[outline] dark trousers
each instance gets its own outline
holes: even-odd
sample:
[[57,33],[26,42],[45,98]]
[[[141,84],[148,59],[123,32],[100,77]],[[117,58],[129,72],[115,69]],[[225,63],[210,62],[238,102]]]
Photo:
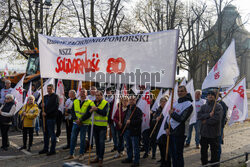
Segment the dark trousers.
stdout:
[[172,161],[173,163],[173,167],[184,167],[184,160],[183,153],[185,140],[186,136],[178,136],[170,135],[170,143],[169,143],[171,155]]
[[171,167],[171,159],[170,154],[171,154],[169,150],[168,153],[168,157],[166,161],[166,143],[167,139],[166,135],[162,135],[159,139],[158,144],[160,152],[161,158],[161,166],[164,167]]
[[56,122],[57,128],[56,133],[56,137],[59,137],[61,133],[61,126],[63,117],[62,112],[58,110]]
[[118,145],[118,148],[117,149],[120,154],[122,151],[124,151],[124,139],[122,134],[121,136],[122,130],[117,130]]
[[8,133],[10,125],[6,125],[0,124],[1,133],[2,137],[2,146],[3,148],[7,148],[9,145],[8,146],[9,141],[8,137]]
[[94,133],[96,148],[96,153],[97,157],[99,160],[103,160],[103,158],[105,150],[105,140],[107,129],[107,127],[105,126],[94,126]]
[[56,120],[54,119],[47,119],[46,122],[45,126],[44,139],[44,150],[48,151],[50,138],[51,138],[51,143],[50,152],[55,152],[56,142],[55,128]]
[[27,135],[29,132],[29,147],[33,146],[32,145],[33,139],[34,128],[32,127],[24,127],[23,130],[23,146],[26,147],[27,141]]
[[150,149],[150,137],[149,139],[150,133],[150,129],[147,129],[143,131],[142,136],[143,145],[144,145],[145,154],[148,154]]
[[69,148],[70,145],[71,140],[70,142],[71,139],[71,136],[73,124],[73,120],[66,120],[66,127],[67,141],[67,145]]
[[[219,160],[219,137],[213,138],[212,138],[201,137],[201,142],[200,140],[201,148],[201,159],[202,165],[204,165],[208,164],[208,148],[210,145],[211,157],[211,161],[210,161],[211,163],[218,162]],[[213,165],[215,167],[220,165]]]

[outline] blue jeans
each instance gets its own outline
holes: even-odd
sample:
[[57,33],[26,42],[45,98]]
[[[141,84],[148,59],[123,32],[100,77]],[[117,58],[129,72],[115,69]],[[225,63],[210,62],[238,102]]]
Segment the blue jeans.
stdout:
[[200,121],[197,120],[197,122],[193,124],[189,125],[188,135],[187,137],[186,144],[190,144],[192,136],[193,126],[195,129],[195,140],[196,146],[198,146],[200,141]]
[[73,123],[72,131],[71,134],[70,151],[70,155],[73,155],[74,153],[77,142],[77,140],[79,132],[80,132],[80,149],[79,154],[84,154],[85,148],[85,140],[86,134],[88,127],[88,125],[84,125],[78,126],[77,124]]
[[170,143],[169,143],[172,161],[173,163],[173,167],[184,167],[184,161],[183,152],[185,140],[186,137],[184,136],[176,136],[170,135]]
[[114,125],[112,122],[110,125],[109,123],[111,131],[114,145],[114,147],[117,151],[118,148],[118,145],[117,140],[118,142],[117,134],[117,130],[116,130]]
[[38,132],[39,132],[40,128],[39,123],[40,120],[38,115],[35,120],[35,131]]
[[54,119],[47,119],[46,122],[44,136],[44,150],[48,151],[49,145],[49,141],[51,137],[51,143],[50,152],[55,152],[56,142],[55,128],[56,120]]
[[118,140],[118,146],[117,150],[120,154],[123,150],[124,152],[124,140],[122,135],[121,134],[122,131],[121,130],[117,130],[117,134],[116,132]]
[[103,160],[103,158],[105,150],[105,142],[107,127],[105,126],[95,126],[94,124],[94,133],[96,148],[96,153],[97,157],[99,160]]
[[129,130],[125,130],[124,134],[124,138],[126,142],[127,154],[127,159],[132,160],[133,158],[133,152],[134,154],[134,164],[138,164],[140,159],[139,141],[139,136],[130,136],[130,132]]

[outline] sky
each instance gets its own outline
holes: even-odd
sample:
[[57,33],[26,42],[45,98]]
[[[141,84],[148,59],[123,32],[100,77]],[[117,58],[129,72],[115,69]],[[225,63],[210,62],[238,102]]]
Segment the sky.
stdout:
[[[245,24],[245,28],[250,32],[250,0],[233,0],[232,4],[236,6],[242,18],[243,23],[244,22],[248,19],[249,19],[249,23],[247,24]],[[1,72],[4,68],[6,63],[8,63],[8,68],[11,70],[17,70],[18,72],[21,71],[25,71],[26,67],[26,63],[23,61],[14,61],[4,62],[1,60],[0,66],[0,70]],[[182,0],[185,4],[185,2],[188,3],[196,2],[201,3],[201,1],[206,2],[209,6],[214,1],[212,0]],[[130,0],[128,1],[129,3],[125,6],[128,8],[130,8],[134,6],[136,2],[140,1],[138,0]],[[181,71],[181,74],[177,77],[187,76],[187,72],[185,72]],[[227,0],[223,0],[225,1]]]

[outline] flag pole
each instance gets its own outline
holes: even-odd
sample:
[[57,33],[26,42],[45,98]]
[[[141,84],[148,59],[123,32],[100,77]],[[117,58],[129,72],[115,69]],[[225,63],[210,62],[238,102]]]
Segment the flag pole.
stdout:
[[[43,85],[43,79],[41,76],[41,88],[42,102],[42,113],[45,113],[44,108],[44,98]],[[43,116],[43,130],[45,133],[45,117],[43,114],[42,118]]]
[[90,165],[90,161],[91,147],[93,135],[93,131],[94,121],[94,113],[92,112],[91,118],[92,116],[91,127],[90,137],[89,146],[89,152],[88,165]]
[[[166,157],[165,158],[167,162],[168,159],[169,147],[169,143],[170,137],[168,134],[167,136],[166,151]],[[174,109],[173,108],[174,94],[174,87],[172,90],[171,105],[171,109],[170,110]],[[171,127],[170,123],[171,117],[169,114],[169,118],[168,129],[170,132],[170,125]]]

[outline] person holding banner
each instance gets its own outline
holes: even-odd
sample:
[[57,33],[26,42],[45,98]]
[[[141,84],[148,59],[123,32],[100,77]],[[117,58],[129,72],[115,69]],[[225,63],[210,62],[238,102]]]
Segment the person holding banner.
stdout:
[[16,106],[14,100],[14,96],[10,94],[7,94],[4,99],[5,103],[1,106],[0,111],[0,126],[2,138],[2,144],[1,148],[5,151],[7,151],[9,146],[8,134],[9,128],[11,125],[11,120],[14,115],[16,111]]
[[70,90],[68,94],[69,98],[66,100],[65,105],[65,112],[64,117],[66,121],[66,127],[67,141],[67,145],[62,149],[69,149],[70,147],[71,140],[71,136],[73,124],[72,114],[71,114],[73,103],[76,98],[76,91],[74,90]]
[[195,93],[195,104],[196,110],[195,110],[196,112],[193,116],[196,121],[196,122],[190,125],[189,126],[188,134],[185,147],[189,147],[190,145],[190,143],[192,135],[193,127],[195,128],[195,138],[196,148],[199,149],[200,147],[199,148],[200,136],[200,124],[201,124],[200,120],[197,120],[197,115],[201,108],[201,106],[205,104],[207,102],[203,99],[201,99],[201,97],[202,91],[200,90],[196,90]]
[[[200,129],[201,137],[200,143],[201,147],[201,161],[202,165],[204,165],[208,164],[208,148],[210,145],[211,155],[211,163],[218,162],[219,160],[219,138],[221,134],[221,122],[222,118],[223,110],[222,106],[220,104],[216,103],[216,95],[214,91],[209,91],[207,97],[207,103],[201,106],[201,109],[199,113],[198,111],[198,120],[201,120],[201,131]],[[220,166],[218,165],[213,165],[216,166]]]
[[[166,134],[171,136],[170,137],[170,144],[169,142],[170,154],[172,160],[173,166],[174,167],[184,167],[184,160],[183,153],[185,140],[186,136],[185,137],[185,132],[187,132],[186,126],[186,122],[187,122],[189,118],[192,113],[193,109],[192,102],[193,101],[191,96],[187,91],[186,87],[182,85],[178,87],[178,99],[173,105],[173,110],[170,110],[169,113],[171,119],[167,118],[167,120],[164,128],[166,129]],[[170,129],[169,126],[169,120],[170,122]]]
[[[91,118],[90,120],[91,112],[91,108],[96,105],[91,101],[92,100],[86,99],[87,95],[87,92],[85,88],[82,88],[80,92],[80,99],[75,99],[72,106],[72,119],[74,120],[72,130],[71,136],[70,151],[70,155],[64,159],[71,159],[75,158],[74,155],[75,147],[77,142],[77,138],[80,131],[80,146],[79,159],[80,161],[84,160],[85,142],[86,133],[88,129],[88,127],[91,123]],[[74,98],[72,95],[72,99]]]
[[109,105],[107,101],[103,99],[103,92],[101,91],[96,91],[96,100],[94,101],[95,105],[90,111],[91,113],[94,112],[94,126],[93,133],[95,138],[96,150],[96,158],[90,162],[93,163],[99,163],[98,166],[101,167],[103,163],[103,158],[105,150],[105,138],[107,130],[108,121],[108,117]]
[[[57,115],[59,104],[59,97],[54,92],[54,88],[53,84],[49,84],[47,87],[47,90],[48,94],[44,96],[44,104],[41,103],[39,104],[40,108],[44,107],[44,111],[42,114],[43,118],[45,118],[44,140],[44,146],[43,150],[40,151],[39,154],[47,154],[47,156],[53,155],[56,154],[55,148],[56,146],[56,139],[55,128]],[[49,149],[49,143],[51,137],[51,143],[50,152]]]
[[[139,137],[141,134],[142,115],[142,111],[136,106],[136,101],[137,101],[136,97],[132,95],[129,100],[129,105],[126,111],[125,112],[123,123],[124,139],[126,142],[127,154],[127,158],[123,160],[122,159],[122,163],[133,163],[132,167],[139,166],[140,155],[139,142]],[[134,161],[133,162],[133,158],[134,156]]]
[[[156,154],[157,144],[158,144],[160,150],[161,160],[161,166],[164,166],[165,162],[166,146],[166,140],[160,143],[159,141],[157,142],[157,135],[160,129],[160,127],[162,123],[164,116],[163,118],[162,111],[163,109],[168,100],[168,97],[164,96],[166,97],[161,97],[160,101],[160,105],[157,109],[152,115],[152,118],[150,124],[150,135],[152,132],[157,122],[157,125],[150,139],[150,144],[152,148],[152,159],[156,159]],[[166,139],[165,137],[164,139]]]
[[[125,111],[127,110],[129,99],[127,96],[125,96],[120,99],[121,101],[121,103],[118,103],[122,105],[120,107],[119,105],[115,113],[114,117],[114,121],[116,125],[117,134],[118,142],[118,146],[117,151],[119,151],[115,154],[114,158],[118,158],[122,156],[123,156],[124,146],[124,139],[122,134],[121,136],[122,130],[122,124],[124,120],[125,115]],[[120,108],[121,110],[121,111],[119,110]]]
[[19,115],[21,115],[21,119],[23,122],[23,145],[20,149],[20,150],[25,149],[28,147],[26,147],[27,141],[27,133],[29,133],[29,145],[27,150],[27,151],[31,151],[32,144],[33,142],[33,136],[35,124],[36,118],[39,114],[39,110],[37,104],[35,104],[35,97],[32,95],[28,97],[27,105],[26,103],[19,112]]

